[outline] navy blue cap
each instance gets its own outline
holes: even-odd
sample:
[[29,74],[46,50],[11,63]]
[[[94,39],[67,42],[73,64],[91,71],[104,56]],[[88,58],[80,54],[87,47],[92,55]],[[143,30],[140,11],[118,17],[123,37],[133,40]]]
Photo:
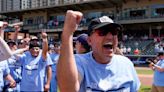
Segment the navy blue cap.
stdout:
[[162,50],[163,51],[158,51],[157,54],[157,56],[161,56],[164,55],[164,51]]
[[103,16],[99,18],[92,19],[88,27],[88,31],[87,34],[89,35],[96,29],[98,29],[108,25],[111,25],[116,28],[120,30],[118,31],[121,31],[123,29],[121,25],[116,23],[114,23],[114,21],[110,18],[107,16]]
[[87,34],[81,34],[77,37],[76,41],[78,41],[83,45],[84,45],[88,44],[87,40],[88,36]]
[[15,41],[10,39],[10,40],[7,41],[7,44],[11,44],[16,45],[16,42]]
[[38,41],[34,42],[36,41],[30,41],[29,45],[29,49],[34,48],[32,47],[37,47],[41,48],[41,43]]
[[80,34],[76,39],[76,41],[79,41],[83,46],[86,50],[90,49],[90,47],[87,41],[88,35],[83,33],[84,34]]

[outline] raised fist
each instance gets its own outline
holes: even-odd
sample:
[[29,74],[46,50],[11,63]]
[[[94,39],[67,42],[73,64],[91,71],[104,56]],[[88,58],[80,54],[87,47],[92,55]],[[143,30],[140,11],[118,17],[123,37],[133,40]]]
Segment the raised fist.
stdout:
[[70,33],[70,34],[74,32],[75,32],[75,31],[77,28],[83,16],[83,14],[81,12],[77,11],[68,10],[66,14],[64,26],[64,30],[70,31],[66,33]]
[[48,38],[47,37],[47,33],[45,32],[40,33],[42,34],[42,39]]
[[15,25],[14,27],[15,31],[20,31],[20,26],[19,25]]

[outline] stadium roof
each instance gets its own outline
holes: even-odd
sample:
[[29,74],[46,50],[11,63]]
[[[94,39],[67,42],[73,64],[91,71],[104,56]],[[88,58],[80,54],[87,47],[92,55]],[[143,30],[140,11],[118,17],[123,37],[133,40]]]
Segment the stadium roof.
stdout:
[[122,1],[123,2],[127,0],[89,0],[91,1],[86,1],[78,3],[68,4],[59,5],[49,6],[44,7],[36,8],[27,9],[14,11],[0,12],[0,14],[10,17],[10,16],[13,17],[13,15],[20,16],[21,16],[25,13],[36,12],[41,11],[46,12],[50,14],[55,12],[58,13],[64,13],[68,10],[74,10],[83,11],[87,10],[100,9],[107,8],[116,7],[120,5],[121,5]]

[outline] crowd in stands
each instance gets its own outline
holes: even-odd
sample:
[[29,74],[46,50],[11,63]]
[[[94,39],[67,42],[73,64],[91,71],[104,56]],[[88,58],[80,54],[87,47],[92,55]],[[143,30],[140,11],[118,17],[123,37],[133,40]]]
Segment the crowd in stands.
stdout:
[[[51,19],[46,23],[47,25],[46,29],[47,28],[50,29],[62,27],[64,23],[64,21],[55,19]],[[94,17],[90,18],[83,18],[80,23],[79,25],[80,27],[83,26],[87,26],[90,20],[92,20]]]
[[163,40],[159,38],[155,38],[154,40],[155,46],[154,44],[154,49],[155,53],[159,52],[164,51],[164,41]]
[[[156,52],[163,51],[164,51],[164,42],[163,40],[164,38],[162,37],[149,38],[149,37],[145,35],[146,36],[137,37],[131,36],[129,37],[128,35],[124,35],[122,40],[119,42],[119,46],[122,52],[126,55],[126,54],[135,55],[139,54],[142,55],[155,55],[158,53]],[[136,54],[135,52],[140,52]]]

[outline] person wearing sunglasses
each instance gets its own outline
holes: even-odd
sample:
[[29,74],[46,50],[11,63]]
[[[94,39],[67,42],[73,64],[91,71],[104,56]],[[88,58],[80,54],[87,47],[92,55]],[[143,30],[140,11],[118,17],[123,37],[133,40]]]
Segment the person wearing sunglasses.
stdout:
[[118,55],[114,54],[115,48],[117,48],[118,41],[117,40],[117,36],[118,32],[122,30],[122,26],[118,24],[113,22],[113,20],[106,16],[105,16],[91,20],[90,24],[88,28],[87,33],[89,35],[88,40],[88,42],[91,47],[92,51],[84,54],[78,54],[74,55],[73,50],[73,34],[77,28],[81,20],[83,15],[81,12],[77,11],[68,10],[66,14],[64,26],[62,34],[61,52],[59,58],[59,60],[57,66],[57,78],[60,91],[61,92],[136,92],[139,90],[140,86],[140,82],[133,64],[127,57],[120,55]]
[[52,74],[52,70],[51,68],[52,62],[50,57],[48,53],[48,47],[47,34],[44,32],[41,33],[42,37],[42,50],[41,48],[41,44],[38,38],[32,38],[29,42],[29,50],[18,56],[15,57],[17,57],[17,61],[16,63],[21,65],[22,71],[21,69],[22,78],[20,82],[20,91],[34,92],[35,91],[39,92],[46,91],[46,92],[48,91],[50,87],[50,83]]

